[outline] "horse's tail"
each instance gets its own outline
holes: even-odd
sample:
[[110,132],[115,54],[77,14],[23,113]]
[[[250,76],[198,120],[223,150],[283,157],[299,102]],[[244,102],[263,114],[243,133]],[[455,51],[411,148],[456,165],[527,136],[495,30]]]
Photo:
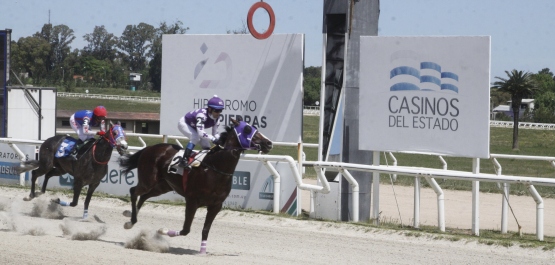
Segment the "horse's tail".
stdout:
[[17,174],[19,174],[33,170],[39,167],[39,161],[37,160],[29,160],[31,161],[27,161],[21,162],[19,167],[14,167]]
[[133,154],[127,154],[119,158],[119,164],[120,166],[123,170],[123,175],[125,175],[132,170],[138,167],[138,162],[141,155],[144,149],[141,150]]

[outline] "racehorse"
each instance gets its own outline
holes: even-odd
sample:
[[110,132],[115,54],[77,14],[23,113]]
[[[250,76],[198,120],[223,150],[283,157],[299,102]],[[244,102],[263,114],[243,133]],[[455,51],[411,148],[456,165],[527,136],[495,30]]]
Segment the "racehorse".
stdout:
[[77,161],[72,160],[69,156],[63,157],[56,157],[55,155],[59,150],[60,144],[69,136],[59,135],[49,138],[42,143],[39,153],[39,160],[34,160],[23,162],[19,168],[16,167],[18,174],[32,170],[31,189],[29,196],[24,199],[28,201],[36,197],[35,190],[35,183],[38,177],[42,175],[45,176],[42,187],[41,193],[45,193],[48,181],[53,176],[60,176],[67,173],[74,177],[73,190],[73,199],[71,203],[62,201],[59,198],[52,201],[64,206],[77,206],[80,194],[83,187],[88,185],[88,189],[84,205],[84,210],[83,219],[88,218],[88,207],[93,193],[99,185],[102,178],[107,174],[108,168],[107,163],[109,162],[114,146],[120,155],[124,154],[128,146],[123,129],[119,123],[114,125],[110,121],[110,126],[107,133],[95,140],[93,138],[89,140],[80,148]]
[[[184,170],[183,176],[167,172],[171,163],[176,163],[173,159],[176,153],[182,148],[176,145],[162,143],[146,147],[132,155],[126,155],[120,158],[120,165],[123,169],[124,175],[133,169],[137,168],[138,182],[137,186],[130,188],[130,194],[132,209],[131,213],[125,210],[124,215],[131,218],[130,222],[125,223],[124,227],[129,230],[137,221],[137,214],[143,204],[147,199],[163,194],[172,190],[184,197],[186,202],[186,214],[183,229],[179,231],[165,229],[159,229],[158,232],[172,237],[181,235],[186,236],[189,232],[195,213],[199,207],[207,206],[206,220],[203,227],[200,254],[206,254],[207,237],[213,221],[221,209],[223,203],[231,191],[233,174],[242,153],[248,149],[254,149],[266,154],[272,149],[272,142],[254,127],[243,121],[232,120],[232,127],[226,125],[226,131],[221,134],[222,146],[217,145],[210,150],[198,167],[193,167],[190,171]],[[137,204],[137,196],[141,197]]]

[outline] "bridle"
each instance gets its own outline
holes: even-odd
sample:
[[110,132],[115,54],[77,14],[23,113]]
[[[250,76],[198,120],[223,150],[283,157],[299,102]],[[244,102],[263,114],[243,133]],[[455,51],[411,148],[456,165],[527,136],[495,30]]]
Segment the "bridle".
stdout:
[[[261,148],[259,144],[255,144],[252,140],[258,131],[256,127],[252,126],[247,123],[243,121],[240,121],[238,126],[235,126],[234,129],[236,135],[242,150],[255,150],[260,151]],[[238,130],[239,128],[240,132]]]
[[[109,158],[106,162],[101,162],[96,159],[95,153],[96,147],[98,142],[102,139],[106,141],[110,144],[112,148],[116,147],[116,149],[120,155],[124,152],[122,151],[120,143],[118,145],[117,139],[121,137],[125,137],[125,135],[121,127],[119,126],[111,126],[109,132],[105,134],[100,138],[93,143],[92,152],[92,156],[95,163],[103,165],[107,164],[110,160]],[[114,137],[114,130],[116,127],[117,137]]]
[[[252,140],[258,131],[256,127],[250,125],[244,121],[240,121],[238,125],[233,127],[238,142],[240,147],[237,148],[227,149],[227,151],[230,151],[233,156],[239,158],[234,153],[238,151],[239,154],[246,150],[260,150],[261,148],[259,144],[255,144]],[[227,176],[233,176],[233,172],[231,173],[226,173],[217,169],[214,165],[207,164],[203,160],[200,164],[206,168],[205,170],[210,169],[220,174]]]

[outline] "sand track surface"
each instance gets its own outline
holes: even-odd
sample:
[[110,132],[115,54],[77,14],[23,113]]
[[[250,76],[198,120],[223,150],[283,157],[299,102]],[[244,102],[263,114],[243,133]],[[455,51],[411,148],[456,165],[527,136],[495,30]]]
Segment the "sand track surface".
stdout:
[[199,255],[202,228],[206,212],[203,208],[197,212],[190,234],[173,238],[157,235],[156,231],[163,227],[180,230],[184,220],[184,207],[146,203],[141,210],[138,223],[131,229],[127,230],[122,226],[129,220],[121,214],[130,208],[129,204],[121,200],[95,197],[91,201],[88,220],[82,221],[82,199],[77,207],[61,207],[51,204],[49,200],[57,198],[68,200],[67,196],[49,192],[31,201],[23,201],[28,190],[0,187],[0,264],[212,264],[553,264],[555,252],[529,248],[492,246],[464,240],[456,241],[438,240],[426,235],[416,237],[389,230],[369,228],[352,224],[309,220],[299,220],[277,216],[226,210],[220,212],[213,224],[208,240],[208,255]]

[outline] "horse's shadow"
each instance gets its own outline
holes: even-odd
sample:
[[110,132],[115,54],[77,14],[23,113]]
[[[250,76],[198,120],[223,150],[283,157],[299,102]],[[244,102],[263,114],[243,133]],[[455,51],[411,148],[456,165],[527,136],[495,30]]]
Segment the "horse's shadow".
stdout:
[[[196,250],[179,248],[170,247],[168,253],[176,255],[198,255],[200,252]],[[212,253],[208,252],[207,255],[216,256],[240,256],[237,254],[230,254]]]
[[[186,249],[178,247],[169,247],[168,252],[164,253],[166,254],[183,255],[195,255],[199,254],[199,251],[194,250],[190,249]],[[108,241],[110,240],[97,239],[96,241],[113,244],[125,248],[126,243],[124,242]]]
[[194,250],[190,249],[186,249],[177,247],[170,247],[168,253],[176,255],[195,255],[199,253],[199,251]]

